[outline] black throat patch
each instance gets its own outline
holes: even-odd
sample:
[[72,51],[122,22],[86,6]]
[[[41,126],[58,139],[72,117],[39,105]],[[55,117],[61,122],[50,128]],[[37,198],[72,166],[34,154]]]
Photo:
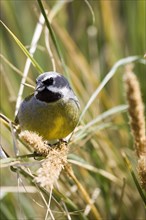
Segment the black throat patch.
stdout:
[[37,93],[35,97],[39,100],[42,101],[47,102],[48,103],[57,101],[62,98],[62,95],[59,93],[55,93],[47,89],[44,89],[44,90]]

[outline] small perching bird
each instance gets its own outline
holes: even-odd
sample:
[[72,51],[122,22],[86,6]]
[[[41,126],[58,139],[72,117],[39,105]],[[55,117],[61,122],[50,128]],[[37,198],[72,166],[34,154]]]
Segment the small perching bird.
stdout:
[[39,135],[43,137],[43,139],[49,141],[58,139],[62,139],[69,135],[75,128],[77,124],[79,119],[80,109],[79,102],[73,91],[70,86],[66,78],[62,75],[58,73],[54,72],[46,72],[38,76],[36,80],[36,86],[34,94],[27,97],[22,102],[18,111],[15,121],[15,123],[19,125],[21,131],[26,130],[35,132]]

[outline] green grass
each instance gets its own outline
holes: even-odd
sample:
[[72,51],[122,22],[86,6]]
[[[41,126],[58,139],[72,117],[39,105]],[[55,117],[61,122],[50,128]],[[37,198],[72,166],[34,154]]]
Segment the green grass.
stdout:
[[[15,108],[22,77],[24,82],[34,85],[35,79],[40,72],[54,70],[54,61],[56,70],[68,77],[80,101],[81,107],[81,119],[70,146],[68,160],[72,167],[77,180],[69,178],[65,171],[62,172],[58,181],[58,186],[54,188],[50,208],[55,219],[95,219],[95,212],[89,209],[87,213],[87,198],[81,188],[77,189],[78,182],[83,187],[93,202],[95,208],[103,219],[129,219],[146,219],[144,202],[146,197],[145,193],[141,190],[136,168],[137,160],[129,127],[127,114],[127,110],[122,79],[125,65],[132,61],[134,65],[134,71],[140,82],[144,106],[146,102],[145,67],[141,62],[145,52],[146,38],[145,33],[146,5],[145,1],[89,1],[90,7],[86,1],[74,1],[70,2],[58,1],[42,1],[44,8],[48,11],[49,21],[44,27],[37,42],[37,46],[30,63],[28,65],[29,52],[32,47],[31,43],[38,23],[41,9],[37,1],[13,1],[1,1],[1,19],[3,23],[1,35],[1,87],[0,91],[1,113],[13,121],[15,116]],[[31,153],[18,139],[16,146],[19,150],[19,154],[23,157],[16,158],[12,132],[1,120],[1,145],[11,158],[1,159],[1,218],[10,220],[19,219],[45,219],[50,195],[45,189],[35,185],[31,174],[21,166],[16,166],[18,161],[35,174],[40,161],[27,157],[22,156]],[[21,94],[23,98],[32,93],[34,89],[24,86]],[[50,29],[49,44],[53,57],[48,49],[46,29]],[[127,155],[131,169],[127,166],[124,160],[123,152]],[[14,163],[17,170],[10,168]],[[26,74],[24,78],[23,71]]]

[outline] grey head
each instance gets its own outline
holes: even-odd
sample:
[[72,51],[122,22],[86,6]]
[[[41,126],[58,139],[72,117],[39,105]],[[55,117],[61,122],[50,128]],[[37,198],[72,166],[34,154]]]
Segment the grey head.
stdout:
[[66,78],[62,75],[56,72],[46,72],[42,74],[38,76],[38,77],[36,80],[36,87],[34,95],[39,101],[43,101],[48,103],[57,101],[64,97],[67,98],[76,98]]

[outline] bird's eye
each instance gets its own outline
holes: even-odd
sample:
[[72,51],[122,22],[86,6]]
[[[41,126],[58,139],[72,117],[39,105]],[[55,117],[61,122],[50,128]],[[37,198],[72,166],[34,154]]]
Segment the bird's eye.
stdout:
[[54,80],[53,79],[52,77],[49,78],[43,81],[44,86],[45,85],[49,85],[47,86],[52,85],[53,85]]

